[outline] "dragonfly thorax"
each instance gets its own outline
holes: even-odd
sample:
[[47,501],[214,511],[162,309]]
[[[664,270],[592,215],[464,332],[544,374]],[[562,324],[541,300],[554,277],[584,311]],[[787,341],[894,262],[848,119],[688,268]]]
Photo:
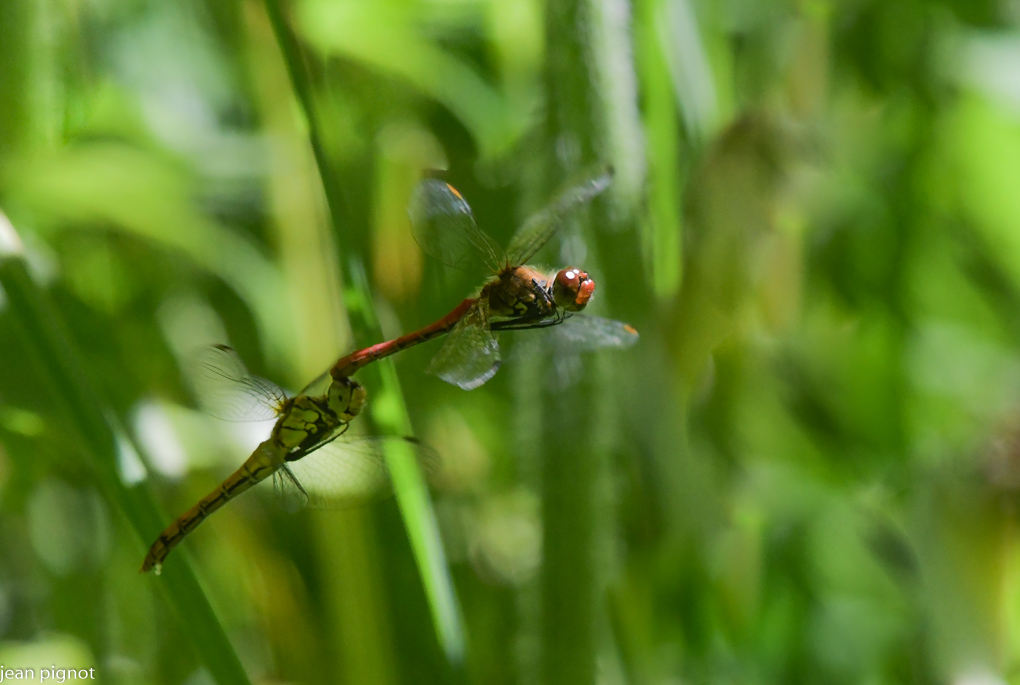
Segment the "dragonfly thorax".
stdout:
[[489,314],[504,317],[512,317],[541,318],[554,315],[556,308],[546,275],[528,266],[510,267],[500,273],[497,279],[489,282],[484,288],[480,296],[488,300]]
[[275,426],[273,435],[276,440],[288,453],[294,450],[304,450],[328,438],[341,423],[337,414],[331,411],[322,399],[300,395],[291,399]]
[[363,386],[349,378],[334,379],[325,395],[315,397],[300,395],[288,400],[274,429],[274,439],[288,452],[288,460],[301,457],[294,456],[295,451],[302,456],[307,451],[328,440],[359,414],[364,404],[367,394]]
[[354,419],[361,411],[367,397],[367,392],[361,384],[348,377],[334,378],[327,392],[327,407],[343,422],[348,422]]

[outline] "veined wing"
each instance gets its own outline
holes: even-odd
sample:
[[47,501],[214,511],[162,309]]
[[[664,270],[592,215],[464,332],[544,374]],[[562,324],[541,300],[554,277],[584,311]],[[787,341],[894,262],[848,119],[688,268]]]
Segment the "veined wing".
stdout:
[[296,395],[320,395],[325,393],[331,380],[328,368],[303,387]]
[[387,450],[408,450],[426,473],[434,473],[440,462],[436,452],[412,438],[394,437],[345,437],[328,443],[298,460],[289,462],[273,475],[274,489],[287,510],[294,511],[305,506],[322,509],[337,509],[355,506],[371,499],[392,494],[393,487],[386,461]]
[[460,269],[468,270],[488,268],[489,273],[495,273],[505,266],[506,260],[504,252],[488,235],[478,227],[470,207],[466,201],[454,187],[439,179],[428,178],[420,182],[411,199],[408,210],[415,240],[424,251],[445,264]]
[[214,345],[196,352],[189,365],[188,379],[203,409],[217,418],[233,421],[262,421],[276,418],[287,398],[283,390],[273,382],[250,373],[235,350],[225,345]]
[[625,348],[633,345],[639,340],[639,334],[631,325],[618,321],[599,317],[576,314],[566,319],[563,323],[551,329],[547,335],[554,340],[553,345],[559,348],[564,348],[580,352],[590,351],[605,348]]
[[489,328],[487,308],[483,300],[479,300],[460,320],[450,333],[439,351],[426,368],[426,372],[437,376],[443,380],[467,390],[471,390],[483,384],[497,372],[501,362],[498,343]]
[[527,263],[531,258],[561,226],[571,211],[580,205],[589,202],[603,192],[609,186],[614,172],[610,169],[581,183],[568,188],[562,192],[545,208],[530,218],[518,229],[507,250],[507,257],[511,266],[519,266]]
[[574,314],[561,321],[553,319],[544,319],[532,322],[524,322],[507,320],[489,323],[493,331],[515,330],[548,329],[537,344],[528,346],[526,354],[533,354],[536,347],[549,352],[584,352],[607,348],[625,348],[633,345],[639,340],[639,334],[632,326],[619,321],[580,314]]

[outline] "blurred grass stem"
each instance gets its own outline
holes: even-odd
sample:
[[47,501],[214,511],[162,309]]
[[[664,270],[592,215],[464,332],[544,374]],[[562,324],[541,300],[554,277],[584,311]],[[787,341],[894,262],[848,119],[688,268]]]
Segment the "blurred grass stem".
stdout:
[[[574,387],[549,390],[546,395],[543,436],[545,458],[542,467],[543,564],[541,574],[541,619],[542,650],[540,666],[540,682],[559,685],[590,684],[596,681],[595,651],[597,591],[596,541],[599,518],[594,497],[602,460],[591,447],[589,404],[576,402],[592,382],[586,379]],[[605,121],[595,91],[595,62],[591,50],[593,7],[583,0],[548,3],[546,17],[547,56],[544,93],[547,105],[546,133],[550,155],[543,160],[547,176],[555,174],[561,178],[546,178],[548,188],[573,171],[598,160],[606,150],[598,122]],[[575,426],[578,430],[563,432],[561,425]]]
[[[118,473],[117,429],[110,423],[110,415],[89,384],[82,364],[53,308],[42,291],[34,283],[22,258],[12,254],[0,254],[0,282],[6,294],[9,313],[25,342],[54,405],[66,419],[65,428],[75,434],[84,454],[90,461],[99,487],[108,502],[121,512],[137,535],[139,560],[150,542],[163,527],[167,517],[158,509],[155,499],[144,482],[129,489]],[[243,685],[250,682],[238,657],[194,573],[186,554],[180,554],[173,564],[168,566],[162,576],[154,581],[182,623],[183,631],[191,637],[194,647],[214,680],[222,685]],[[0,222],[7,223],[6,218],[0,212]]]
[[[399,506],[429,602],[436,633],[448,660],[456,665],[463,660],[464,639],[460,616],[436,521],[421,473],[413,460],[387,454],[387,458],[394,482]],[[307,120],[309,139],[321,177],[331,220],[339,244],[348,246],[356,244],[349,236],[346,219],[349,215],[341,191],[341,185],[326,152],[311,79],[302,50],[277,0],[266,0],[266,8],[297,97]],[[411,427],[406,406],[391,359],[378,363],[381,387],[369,404],[370,415],[381,430],[400,435],[411,434]],[[348,298],[348,313],[356,342],[382,338],[372,308],[372,297],[366,281],[362,277],[361,261],[357,254],[350,253],[341,275],[345,294],[355,293],[357,298]]]

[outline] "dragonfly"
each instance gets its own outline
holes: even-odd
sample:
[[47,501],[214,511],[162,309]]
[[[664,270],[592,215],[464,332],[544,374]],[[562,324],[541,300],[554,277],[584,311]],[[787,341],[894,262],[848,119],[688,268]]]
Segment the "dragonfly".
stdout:
[[144,559],[140,573],[154,570],[158,576],[167,555],[209,516],[232,499],[270,477],[281,503],[290,511],[303,507],[338,508],[392,490],[384,454],[396,444],[410,446],[420,464],[431,470],[437,460],[435,453],[411,438],[389,437],[341,437],[363,408],[367,395],[364,387],[350,377],[332,381],[326,391],[315,396],[302,392],[290,398],[276,383],[250,373],[235,350],[225,345],[215,345],[200,352],[193,360],[192,383],[203,407],[217,418],[233,421],[276,420],[269,438],[260,444],[245,462],[212,491],[168,526],[154,541]]
[[501,364],[500,348],[493,332],[559,326],[558,337],[576,351],[634,345],[639,333],[628,324],[597,317],[575,316],[588,305],[595,291],[595,283],[586,271],[570,266],[549,274],[526,264],[567,219],[572,210],[601,194],[611,182],[611,169],[567,189],[519,228],[505,251],[478,226],[470,206],[458,190],[440,179],[428,178],[419,183],[408,207],[414,239],[425,252],[451,267],[462,269],[484,266],[490,276],[476,295],[465,299],[443,318],[414,332],[354,352],[338,360],[328,372],[334,380],[346,378],[370,363],[448,333],[447,339],[425,371],[466,390],[477,388],[493,377]]

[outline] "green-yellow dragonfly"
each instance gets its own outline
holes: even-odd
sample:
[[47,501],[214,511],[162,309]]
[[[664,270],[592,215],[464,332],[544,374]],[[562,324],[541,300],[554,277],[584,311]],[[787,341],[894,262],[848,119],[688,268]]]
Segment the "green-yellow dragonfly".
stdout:
[[292,510],[306,505],[321,508],[338,508],[392,489],[384,454],[393,443],[410,444],[422,466],[431,467],[436,462],[435,454],[412,439],[392,437],[340,437],[363,408],[367,395],[365,389],[355,380],[347,378],[332,381],[325,392],[318,395],[300,394],[290,398],[276,383],[251,374],[235,351],[223,344],[204,349],[196,358],[193,383],[204,408],[218,418],[236,421],[260,421],[276,418],[270,437],[259,445],[248,459],[216,488],[173,522],[157,537],[145,557],[140,572],[154,570],[158,575],[166,556],[210,515],[232,499],[271,476],[276,490],[287,508]]

